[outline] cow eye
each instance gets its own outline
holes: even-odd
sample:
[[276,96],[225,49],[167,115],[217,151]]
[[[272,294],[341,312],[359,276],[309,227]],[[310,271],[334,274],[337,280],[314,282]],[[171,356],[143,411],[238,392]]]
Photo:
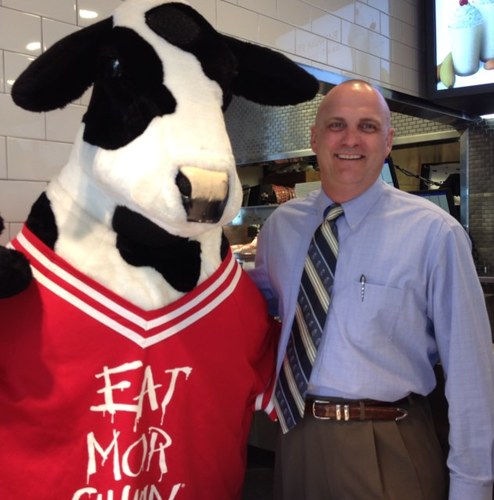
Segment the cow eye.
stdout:
[[98,72],[101,77],[108,79],[118,78],[122,76],[122,69],[121,64],[119,58],[113,55],[103,55],[98,62]]
[[122,73],[121,68],[120,62],[118,58],[115,58],[111,60],[111,76],[115,78],[120,77]]

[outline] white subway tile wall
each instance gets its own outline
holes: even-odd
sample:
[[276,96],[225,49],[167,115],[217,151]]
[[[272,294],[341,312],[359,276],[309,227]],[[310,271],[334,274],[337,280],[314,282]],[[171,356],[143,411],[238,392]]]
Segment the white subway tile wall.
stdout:
[[342,18],[324,12],[317,9],[312,9],[311,24],[311,31],[316,34],[336,42],[341,42],[342,22]]
[[42,21],[43,45],[43,51],[46,51],[46,49],[62,38],[80,29],[72,24],[62,22],[43,18]]
[[46,186],[46,183],[33,181],[20,181],[14,180],[4,181],[0,180],[0,198],[2,201],[2,214],[6,221],[24,221],[29,213],[30,205],[25,203],[26,198],[33,201],[39,196]]
[[[223,33],[279,50],[296,62],[348,76],[358,76],[389,88],[412,95],[419,95],[420,68],[419,64],[420,32],[423,27],[418,26],[419,0],[188,0],[217,29]],[[33,113],[22,110],[14,105],[10,96],[11,84],[29,62],[63,36],[107,17],[122,0],[0,0],[0,213],[7,222],[7,230],[0,237],[0,243],[4,243],[18,231],[34,200],[45,187],[47,181],[55,175],[68,158],[72,142],[90,98],[90,90],[77,101],[60,110],[47,113]]]
[[217,0],[199,0],[201,1],[196,1],[192,4],[194,8],[212,24],[216,17],[216,6]]
[[13,103],[10,94],[0,94],[0,136],[26,137],[30,138],[45,139],[45,118],[43,114],[37,113],[32,113],[22,110]]
[[[72,24],[76,24],[76,0],[2,0],[1,4],[5,7],[9,7],[16,10],[38,15],[48,18],[63,21]],[[100,3],[105,3],[104,1]]]
[[290,27],[300,27],[306,29],[310,26],[313,7],[312,7],[306,3],[299,0],[283,0],[282,5],[279,5],[277,9],[277,19],[285,23]]
[[361,2],[356,4],[355,9],[355,24],[359,25],[365,28],[375,32],[380,32],[380,10],[373,8],[366,4]]
[[[78,25],[82,27],[87,26],[108,17],[112,12],[121,2],[121,0],[77,0],[75,1],[77,13]],[[68,0],[69,3],[72,3],[72,0]],[[66,0],[56,0],[61,2]]]
[[50,141],[72,142],[81,124],[82,118],[87,108],[84,106],[73,104],[69,104],[63,109],[56,110],[46,113],[46,139]]
[[6,146],[6,138],[4,137],[0,137],[0,179],[6,179],[7,175],[7,167]]
[[16,78],[35,58],[34,56],[13,52],[8,51],[4,51],[4,63],[5,85],[5,92],[10,93],[12,85]]
[[[217,18],[215,23],[212,23],[216,29],[223,33],[254,42],[258,43],[259,28],[259,14],[253,11],[240,7],[228,2],[221,1],[217,3]],[[194,3],[200,3],[198,0]]]
[[263,15],[276,18],[277,10],[277,6],[278,0],[238,0],[236,3],[240,6]]
[[292,27],[287,25],[287,24],[271,18],[262,16],[259,20],[259,34],[258,43],[287,53],[295,53],[295,32]]
[[3,51],[0,51],[0,92],[4,92],[5,88],[5,84],[4,67],[4,55]]
[[[71,144],[62,142],[46,141],[8,137],[6,146],[4,142],[0,142],[0,174],[2,171],[2,159],[5,166],[5,176],[6,174],[6,158],[8,161],[10,171],[15,172],[15,180],[48,181],[54,177],[66,162],[71,150]],[[34,156],[37,162],[32,161]]]
[[6,50],[33,55],[39,55],[41,52],[41,21],[39,16],[7,8],[0,7],[0,47]]

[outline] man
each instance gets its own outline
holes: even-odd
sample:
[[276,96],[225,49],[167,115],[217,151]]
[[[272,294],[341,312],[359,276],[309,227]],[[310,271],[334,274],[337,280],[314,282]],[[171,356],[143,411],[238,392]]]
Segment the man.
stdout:
[[[449,500],[492,500],[494,421],[494,373],[490,326],[481,289],[471,254],[470,242],[463,228],[453,218],[430,202],[388,186],[379,178],[384,159],[390,153],[394,132],[390,124],[390,111],[381,93],[363,81],[351,80],[334,87],[321,102],[311,133],[311,147],[317,156],[323,188],[301,200],[291,200],[277,209],[263,227],[259,237],[254,278],[283,323],[278,356],[279,379],[275,405],[283,428],[277,451],[275,487],[277,498],[285,500],[368,500],[372,499],[431,500],[448,498],[448,479],[445,459],[437,439],[427,398],[436,385],[434,367],[440,362],[446,378],[445,391],[449,405]],[[318,246],[317,230],[334,203],[342,206],[344,213],[330,223],[334,230],[328,239],[338,260],[335,269],[328,266],[332,284],[328,293],[329,310],[322,323],[320,340],[314,341],[313,365],[307,376],[291,363],[305,359],[296,349],[307,342],[296,341],[296,332],[312,332],[314,321],[306,318],[310,293],[305,291],[306,304],[300,305],[301,280],[306,283],[304,263],[312,237]],[[290,400],[298,403],[293,410]]]

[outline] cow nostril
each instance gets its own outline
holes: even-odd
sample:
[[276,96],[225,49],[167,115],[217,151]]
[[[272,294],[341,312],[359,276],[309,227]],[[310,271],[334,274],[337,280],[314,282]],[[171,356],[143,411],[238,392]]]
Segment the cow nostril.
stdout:
[[185,175],[180,172],[179,172],[176,177],[176,184],[181,194],[186,197],[190,197],[192,192],[192,186],[189,180]]
[[202,168],[189,166],[183,166],[177,174],[175,181],[182,198],[182,204],[186,213],[187,222],[210,223],[217,223],[221,218],[228,200],[228,173],[220,171],[213,171]]

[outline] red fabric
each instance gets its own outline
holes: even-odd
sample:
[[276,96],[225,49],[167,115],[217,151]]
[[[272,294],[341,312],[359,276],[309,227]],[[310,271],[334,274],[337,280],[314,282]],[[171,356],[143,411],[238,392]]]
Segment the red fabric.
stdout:
[[0,301],[0,498],[8,500],[116,499],[231,499],[240,497],[245,465],[247,439],[254,405],[267,407],[270,393],[266,391],[273,376],[276,336],[271,332],[265,304],[255,286],[230,255],[214,275],[192,292],[175,303],[156,311],[142,311],[81,274],[62,260],[25,229],[12,245],[31,259],[35,280],[27,291],[13,298]]

